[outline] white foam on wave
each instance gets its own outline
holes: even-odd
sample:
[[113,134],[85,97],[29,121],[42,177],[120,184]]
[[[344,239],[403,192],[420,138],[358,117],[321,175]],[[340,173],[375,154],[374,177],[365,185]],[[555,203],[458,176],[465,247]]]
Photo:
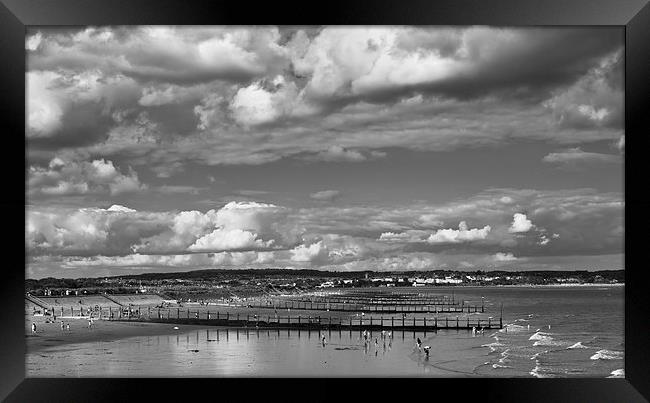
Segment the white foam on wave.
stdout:
[[539,346],[560,346],[564,344],[566,344],[562,342],[553,340],[552,338],[548,338],[550,339],[545,339],[539,340],[532,344],[536,347]]
[[554,376],[547,374],[543,373],[542,367],[540,365],[539,361],[536,361],[536,366],[528,373],[531,375],[538,378],[550,378]]
[[498,361],[499,364],[504,364],[508,361],[509,354],[507,353],[511,350],[510,349],[506,349],[501,353],[501,357]]
[[513,367],[505,365],[498,364],[494,364],[491,366],[495,369],[502,368],[513,368]]
[[533,355],[530,359],[533,360],[537,360],[537,358],[541,355],[545,354],[549,352],[549,350],[544,350],[546,351],[539,352]]
[[613,371],[612,371],[610,376],[606,377],[609,378],[624,378],[625,376],[625,374],[624,369],[618,369]]
[[503,346],[503,344],[497,341],[492,343],[486,344],[481,345],[481,347],[488,347],[490,348],[490,352],[494,352],[496,351],[496,347]]
[[529,337],[529,340],[548,340],[548,339],[552,340],[551,333],[547,333],[539,331],[539,328],[538,331]]
[[512,323],[514,324],[508,324],[504,326],[505,327],[497,332],[502,333],[518,333],[523,332],[527,330],[527,327],[519,325]]
[[587,349],[588,347],[583,345],[581,342],[578,342],[566,348],[569,349]]
[[624,353],[620,351],[615,351],[603,349],[602,349],[598,351],[597,352],[589,358],[592,360],[610,360],[623,359],[624,357]]

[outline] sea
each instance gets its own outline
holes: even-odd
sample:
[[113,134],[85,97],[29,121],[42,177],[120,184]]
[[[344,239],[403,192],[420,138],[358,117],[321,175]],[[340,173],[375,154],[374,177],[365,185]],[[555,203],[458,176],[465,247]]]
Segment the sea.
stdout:
[[[169,334],[50,346],[26,354],[27,377],[206,377],[251,376],[255,377],[318,376],[374,377],[379,376],[425,377],[522,377],[555,378],[586,377],[591,378],[624,377],[624,286],[498,287],[433,287],[417,291],[440,295],[451,295],[470,304],[484,304],[486,312],[481,316],[492,315],[495,321],[503,311],[503,329],[474,333],[464,330],[440,330],[436,332],[370,332],[367,343],[360,331],[338,331],[258,329],[230,329],[211,327],[200,329],[169,326]],[[424,353],[424,346],[429,347],[429,356]],[[421,339],[421,349],[415,342]]]

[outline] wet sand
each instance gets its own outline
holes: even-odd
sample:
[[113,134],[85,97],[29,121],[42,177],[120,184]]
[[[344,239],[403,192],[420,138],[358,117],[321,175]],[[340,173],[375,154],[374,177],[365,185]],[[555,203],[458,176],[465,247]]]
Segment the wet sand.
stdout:
[[[28,315],[26,319],[26,336],[27,352],[34,352],[49,347],[56,347],[61,345],[83,343],[97,341],[109,341],[138,336],[150,336],[174,334],[205,328],[200,326],[166,324],[156,323],[121,322],[100,320],[95,320],[92,329],[88,329],[88,322],[86,318],[75,318],[57,317],[57,323],[45,323],[46,318]],[[70,324],[70,330],[61,330],[60,320]],[[37,328],[36,334],[31,334],[31,322],[36,322]],[[176,325],[179,329],[175,330]]]

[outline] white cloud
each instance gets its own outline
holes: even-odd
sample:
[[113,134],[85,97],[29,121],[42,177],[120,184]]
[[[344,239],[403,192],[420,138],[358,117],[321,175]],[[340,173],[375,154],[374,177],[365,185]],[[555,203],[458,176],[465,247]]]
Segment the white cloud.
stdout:
[[441,229],[437,231],[428,238],[426,241],[433,244],[438,243],[452,243],[467,242],[486,239],[491,229],[492,228],[488,225],[480,229],[478,228],[469,229],[465,221],[461,221],[459,224],[458,230],[450,229]]
[[327,247],[323,243],[321,240],[308,246],[304,245],[300,245],[290,251],[291,253],[291,261],[298,262],[308,262],[317,263],[327,261],[329,255]]
[[107,211],[122,212],[127,213],[131,213],[136,212],[136,210],[120,205],[114,204],[107,209]]
[[550,153],[543,158],[542,161],[548,163],[553,163],[565,165],[573,165],[583,163],[614,163],[621,162],[621,158],[617,155],[588,152],[585,152],[578,147],[575,148],[571,148],[558,152]]
[[500,262],[514,261],[518,259],[511,253],[509,252],[507,253],[499,252],[492,256],[493,257],[495,261]]
[[148,187],[140,182],[137,174],[133,169],[129,168],[128,174],[123,174],[114,166],[112,161],[102,159],[89,162],[65,161],[57,157],[51,160],[48,168],[30,167],[28,172],[30,192],[48,195],[65,195],[99,193],[109,193],[113,195],[144,190]]
[[330,162],[359,162],[367,160],[367,157],[360,152],[359,151],[346,149],[338,145],[332,145],[326,150],[320,152],[315,155],[311,156],[310,155],[310,159]]
[[321,191],[310,194],[310,198],[317,200],[324,201],[331,201],[339,197],[340,195],[340,191],[336,190],[323,190],[325,191]]
[[621,135],[617,143],[616,142],[616,146],[621,153],[624,153],[625,149],[625,135]]
[[515,213],[513,217],[513,221],[508,231],[512,233],[524,233],[529,231],[533,226],[532,221],[527,218],[526,214],[519,213]]
[[271,85],[273,88],[266,90],[261,82],[255,82],[247,87],[243,87],[239,89],[233,98],[230,104],[230,108],[236,121],[245,127],[257,125],[274,121],[282,116],[291,114],[294,102],[298,94],[296,85],[292,82],[286,82],[282,75],[275,77]]
[[34,51],[37,50],[40,45],[43,38],[41,32],[37,32],[37,33],[28,37],[26,41],[26,47],[25,45],[26,50]]
[[217,229],[212,232],[196,240],[193,244],[187,248],[191,251],[215,251],[219,250],[248,249],[263,248],[269,246],[269,244],[257,239],[257,234],[239,229],[224,230],[222,229]]

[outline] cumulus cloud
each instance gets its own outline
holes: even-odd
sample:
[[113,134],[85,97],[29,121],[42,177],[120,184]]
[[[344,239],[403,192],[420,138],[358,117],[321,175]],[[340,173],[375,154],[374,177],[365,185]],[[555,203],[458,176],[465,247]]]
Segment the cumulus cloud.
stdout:
[[450,229],[441,229],[437,231],[428,238],[427,242],[432,244],[441,243],[451,243],[468,242],[486,239],[492,227],[488,225],[482,228],[475,228],[469,229],[465,221],[461,221],[458,226],[458,230]]
[[136,252],[140,254],[160,254],[198,252],[219,252],[229,250],[265,250],[295,245],[301,231],[287,215],[285,209],[274,205],[250,202],[232,202],[217,210],[213,209],[203,213],[197,210],[176,212],[153,212],[139,211],[115,204],[108,209],[96,208],[68,209],[27,209],[27,222],[26,245],[33,252],[38,254],[49,253],[79,254],[108,253],[122,255]]
[[285,50],[277,44],[281,37],[278,28],[273,27],[253,29],[225,27],[190,27],[145,26],[128,28],[115,27],[87,28],[77,32],[54,33],[50,31],[46,41],[42,41],[41,46],[29,55],[31,68],[44,69],[63,67],[76,70],[98,68],[138,78],[179,83],[216,80],[217,79],[238,81],[280,70],[286,65]]
[[[89,156],[111,158],[116,155],[156,167],[178,160],[203,164],[260,164],[288,157],[320,161],[361,162],[386,156],[384,149],[395,147],[416,150],[448,150],[470,145],[506,143],[517,137],[564,143],[613,139],[621,137],[621,55],[622,38],[618,29],[559,29],[467,27],[327,27],[318,29],[282,27],[156,27],[106,27],[75,30],[40,29],[28,37],[28,110],[27,135],[35,141],[30,146],[39,150],[84,145]],[[150,112],[148,127],[119,116],[137,116],[144,111]]]
[[248,251],[242,252],[198,253],[192,254],[170,255],[161,255],[131,254],[124,256],[105,256],[81,257],[69,257],[63,259],[62,266],[68,268],[98,267],[97,266],[116,268],[122,267],[139,268],[161,268],[165,267],[174,268],[199,268],[236,267],[244,265],[258,265],[273,262],[274,257],[273,252],[262,252]]
[[575,166],[579,164],[610,163],[617,163],[622,161],[619,155],[607,154],[588,152],[584,151],[578,147],[574,148],[571,148],[546,155],[542,160],[544,162],[558,164],[565,166]]
[[213,251],[217,250],[250,249],[263,248],[269,246],[273,241],[265,242],[257,239],[257,234],[239,229],[224,230],[222,229],[217,229],[212,232],[196,240],[193,244],[187,248],[191,251]]
[[[129,108],[137,99],[140,91],[135,81],[122,75],[107,75],[99,70],[90,70],[77,73],[63,70],[49,71],[27,71],[26,81],[27,95],[27,136],[33,138],[60,137],[70,139],[70,136],[86,134],[86,138],[78,138],[70,140],[82,144],[90,139],[99,138],[112,122],[111,114],[118,108]],[[88,132],[91,132],[92,137],[88,137]]]
[[327,261],[329,255],[327,247],[323,243],[321,240],[308,246],[304,245],[300,245],[290,251],[291,253],[291,260],[295,262],[304,262],[319,263]]
[[513,221],[508,231],[512,233],[523,233],[527,232],[535,226],[531,223],[533,222],[527,218],[526,214],[518,213],[513,214]]
[[240,88],[234,96],[230,104],[230,109],[234,117],[235,121],[246,127],[271,122],[285,115],[290,115],[298,93],[295,83],[286,81],[282,75],[278,75],[269,83],[256,82],[246,87]]
[[602,60],[599,65],[594,67],[569,88],[562,90],[543,104],[552,111],[558,126],[581,129],[607,126],[622,129],[623,109],[622,75],[621,75],[623,51],[618,50]]
[[134,192],[144,190],[148,187],[140,182],[137,173],[129,167],[127,174],[122,173],[114,166],[113,162],[102,159],[89,162],[67,161],[56,156],[50,162],[47,168],[31,166],[28,172],[28,182],[29,188],[32,193],[47,195],[63,195],[109,193],[111,195],[118,195],[123,193]]
[[621,136],[618,141],[617,140],[616,146],[621,153],[624,153],[625,149],[625,135],[621,135]]
[[336,145],[332,145],[326,150],[320,152],[310,157],[311,159],[324,161],[331,162],[356,162],[365,161],[367,158],[360,151],[346,149],[340,146]]
[[321,191],[310,194],[310,198],[317,200],[324,201],[332,201],[340,196],[340,191],[336,190],[323,190],[325,191]]
[[511,253],[509,252],[507,253],[499,252],[494,255],[493,256],[494,260],[498,262],[503,262],[514,261],[518,259]]

